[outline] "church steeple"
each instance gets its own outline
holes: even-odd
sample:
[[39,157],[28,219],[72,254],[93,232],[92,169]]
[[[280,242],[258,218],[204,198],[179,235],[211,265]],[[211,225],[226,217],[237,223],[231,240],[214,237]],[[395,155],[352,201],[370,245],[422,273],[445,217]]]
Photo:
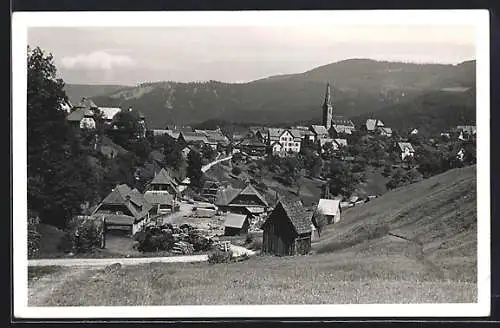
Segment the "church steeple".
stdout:
[[333,115],[333,108],[331,104],[331,100],[330,83],[327,83],[326,90],[326,92],[324,102],[322,107],[323,109],[323,124],[326,128],[328,131],[331,127],[331,126]]

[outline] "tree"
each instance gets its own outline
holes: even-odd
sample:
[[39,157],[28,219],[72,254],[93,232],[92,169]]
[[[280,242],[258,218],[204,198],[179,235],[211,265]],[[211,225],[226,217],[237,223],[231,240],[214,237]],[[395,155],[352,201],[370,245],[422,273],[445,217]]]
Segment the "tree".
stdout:
[[328,221],[326,217],[323,213],[319,211],[315,211],[313,215],[313,219],[312,219],[315,226],[317,229],[319,237],[320,236],[323,229],[326,225],[327,225]]
[[187,176],[189,177],[191,185],[193,186],[197,186],[197,187],[201,186],[202,172],[201,170],[202,166],[202,161],[201,157],[199,153],[193,150],[191,150],[188,154],[188,159]]
[[96,182],[89,165],[88,156],[82,150],[77,136],[66,120],[66,113],[61,108],[61,103],[68,101],[64,89],[64,82],[56,77],[56,68],[51,54],[45,54],[39,47],[32,49],[28,48],[27,66],[28,70],[27,101],[27,149],[28,171],[28,206],[39,213],[41,221],[63,227],[71,216],[79,212],[82,203],[95,201],[96,191],[92,185]]
[[203,157],[209,161],[213,161],[216,157],[216,152],[210,145],[204,144],[202,148],[202,153]]
[[334,195],[341,195],[347,197],[351,196],[355,189],[359,181],[357,177],[353,174],[348,165],[341,161],[336,159],[333,159],[330,164],[330,170],[328,175],[330,192]]

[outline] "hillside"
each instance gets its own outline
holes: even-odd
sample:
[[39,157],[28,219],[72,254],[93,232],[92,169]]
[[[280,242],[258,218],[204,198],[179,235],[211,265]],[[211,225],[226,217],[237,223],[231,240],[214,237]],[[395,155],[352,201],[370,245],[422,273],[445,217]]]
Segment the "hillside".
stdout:
[[353,252],[360,255],[383,256],[402,254],[421,262],[445,279],[455,279],[475,280],[477,261],[476,257],[477,245],[477,207],[476,184],[476,165],[449,171],[414,184],[395,189],[361,206],[346,210],[340,223],[327,227],[319,241],[313,244],[313,249],[318,253]]
[[[317,242],[313,242],[314,255],[284,257],[258,256],[239,263],[210,265],[206,263],[154,263],[123,267],[116,273],[108,273],[100,268],[64,268],[60,267],[30,268],[29,276],[30,306],[94,306],[161,305],[296,304],[339,304],[470,303],[477,302],[477,239],[476,188],[475,184],[476,166],[471,166],[450,171],[415,184],[394,190],[368,203],[345,211],[341,222],[327,227]],[[57,282],[57,288],[48,288],[39,281]]]
[[146,83],[136,86],[91,97],[99,106],[131,106],[140,110],[147,116],[149,125],[154,128],[159,128],[169,124],[194,124],[215,119],[237,122],[268,123],[269,124],[310,120],[320,120],[326,81],[334,83],[333,100],[336,111],[351,116],[374,112],[384,108],[406,102],[415,97],[432,91],[443,90],[460,90],[475,87],[475,61],[454,65],[395,63],[361,59],[351,59],[330,64],[302,73],[277,76],[242,84],[223,83],[214,81],[191,83],[166,82]]
[[[446,90],[433,91],[413,98],[407,101],[392,105],[376,112],[373,117],[377,118],[383,121],[386,126],[395,128],[400,131],[408,131],[414,128],[418,128],[420,133],[429,134],[438,134],[448,128],[453,126],[470,124],[475,125],[476,119],[476,94],[474,89],[464,90],[454,89]],[[363,114],[352,119],[359,124],[366,122],[366,119],[370,118],[371,114]]]
[[68,97],[69,101],[73,104],[78,103],[84,97],[88,97],[88,98],[115,92],[119,90],[128,87],[123,85],[98,85],[76,84],[66,84],[64,88]]

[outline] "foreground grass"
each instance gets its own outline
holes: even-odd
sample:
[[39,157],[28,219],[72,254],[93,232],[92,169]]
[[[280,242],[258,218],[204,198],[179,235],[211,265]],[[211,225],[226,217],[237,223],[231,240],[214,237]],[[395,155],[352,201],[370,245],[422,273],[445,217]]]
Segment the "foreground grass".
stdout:
[[421,263],[401,256],[370,258],[351,258],[348,253],[341,256],[322,255],[288,258],[258,257],[241,263],[210,265],[205,263],[189,264],[185,263],[169,264],[154,263],[146,265],[123,267],[118,272],[105,273],[103,269],[89,269],[84,274],[74,278],[69,278],[46,298],[43,304],[32,304],[40,306],[115,306],[138,305],[216,305],[239,304],[307,304],[428,303],[443,302],[476,302],[476,283],[472,281],[438,279],[434,272]]

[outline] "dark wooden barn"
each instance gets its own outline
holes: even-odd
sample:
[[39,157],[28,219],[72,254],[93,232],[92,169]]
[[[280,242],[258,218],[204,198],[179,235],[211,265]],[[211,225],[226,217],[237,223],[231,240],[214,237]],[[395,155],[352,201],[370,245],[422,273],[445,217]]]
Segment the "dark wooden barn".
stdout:
[[311,248],[311,213],[306,212],[299,200],[280,200],[272,212],[262,226],[263,232],[263,239],[262,252],[266,254],[272,254],[281,256],[302,255],[308,254]]

